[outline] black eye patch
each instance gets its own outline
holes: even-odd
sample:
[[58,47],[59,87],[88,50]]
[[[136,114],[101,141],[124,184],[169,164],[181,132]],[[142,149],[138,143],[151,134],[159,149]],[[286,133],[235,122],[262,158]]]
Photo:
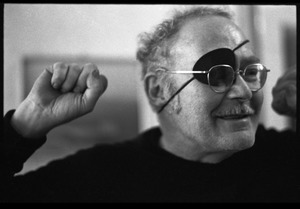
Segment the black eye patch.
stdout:
[[[201,57],[199,59],[195,64],[193,68],[193,71],[209,71],[213,66],[220,65],[228,65],[235,69],[236,63],[234,51],[228,48],[220,48],[214,50],[207,53]],[[203,83],[208,84],[207,75],[208,74],[198,74],[194,73],[194,77],[200,82]]]

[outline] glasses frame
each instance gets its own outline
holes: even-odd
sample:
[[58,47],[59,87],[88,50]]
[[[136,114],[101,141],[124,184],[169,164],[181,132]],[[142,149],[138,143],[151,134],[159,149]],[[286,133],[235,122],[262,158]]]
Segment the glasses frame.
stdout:
[[[207,71],[194,71],[196,70],[190,71],[170,71],[166,68],[162,67],[158,67],[165,72],[169,73],[182,74],[193,74],[193,77],[191,78],[187,81],[170,97],[166,103],[162,105],[162,106],[158,111],[158,113],[161,113],[166,106],[171,102],[174,97],[178,94],[191,82],[195,79],[197,80],[195,76],[196,73],[202,74],[207,73],[207,80],[208,82],[203,84],[208,84],[213,91],[217,93],[222,93],[228,91],[232,86],[236,78],[237,74],[241,75],[241,72],[243,72],[242,77],[245,75],[245,69],[251,65],[246,66],[244,70],[238,70],[234,71],[232,67],[229,65],[232,69],[234,72],[232,82],[224,91],[217,91],[211,87],[209,79],[209,73],[211,69],[211,68]],[[232,51],[234,54],[234,50],[235,51],[250,41],[246,39],[235,47]],[[264,85],[267,78],[267,73],[263,84],[259,89],[251,90],[252,91],[257,91],[261,89]],[[259,63],[255,63],[261,65],[262,65],[264,70],[266,70],[266,72],[267,72],[271,71],[268,69],[263,65]],[[195,66],[201,58],[201,56],[198,61],[195,64],[193,68],[193,70]],[[202,82],[198,80],[198,82],[204,83]],[[248,84],[246,85],[250,88],[248,85]],[[204,54],[202,57],[205,56]],[[244,77],[243,80],[245,80]]]
[[[234,71],[234,69],[229,65],[224,64],[216,65],[212,67],[207,71],[170,71],[165,68],[165,72],[173,74],[207,74],[207,80],[210,87],[214,92],[219,93],[223,93],[229,90],[232,86],[236,78],[237,74],[241,75],[241,76],[247,84],[247,82],[244,78],[246,73],[247,68],[250,66],[257,65],[262,66],[263,69],[258,71],[266,71],[267,73],[271,71],[270,70],[266,68],[263,64],[259,63],[255,63],[248,65],[242,70],[238,70]],[[229,67],[233,72],[233,77],[230,85],[228,85],[224,91],[218,91],[211,86],[210,81],[209,76],[212,69],[216,67],[223,67],[221,66]],[[258,89],[252,89],[247,85],[252,92],[256,92],[263,88],[266,80],[266,78],[264,82]],[[197,80],[196,77],[195,79]]]

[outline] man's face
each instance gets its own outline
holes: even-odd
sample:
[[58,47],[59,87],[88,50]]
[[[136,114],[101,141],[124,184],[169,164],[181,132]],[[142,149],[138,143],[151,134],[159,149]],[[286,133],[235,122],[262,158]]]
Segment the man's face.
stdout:
[[[248,87],[242,77],[238,76],[232,87],[227,92],[221,93],[216,93],[210,89],[209,85],[201,83],[195,79],[181,91],[179,95],[170,103],[169,112],[173,109],[171,105],[179,107],[179,111],[173,111],[170,115],[173,127],[178,137],[182,138],[188,144],[196,144],[200,145],[202,149],[208,152],[229,151],[236,151],[251,147],[254,143],[256,130],[258,124],[259,114],[263,100],[263,95],[262,90],[253,93]],[[221,17],[209,17],[203,20],[196,19],[188,21],[180,30],[178,40],[172,49],[171,54],[174,59],[174,65],[171,70],[190,71],[198,59],[206,53],[218,48],[228,48],[233,49],[242,42],[246,40],[246,38],[237,26],[228,19]],[[247,65],[259,62],[258,58],[253,55],[249,42],[235,51],[237,68],[244,69]],[[176,80],[176,84],[177,90],[185,82],[193,76],[192,74],[176,74],[172,77]],[[246,110],[246,115],[241,113]]]

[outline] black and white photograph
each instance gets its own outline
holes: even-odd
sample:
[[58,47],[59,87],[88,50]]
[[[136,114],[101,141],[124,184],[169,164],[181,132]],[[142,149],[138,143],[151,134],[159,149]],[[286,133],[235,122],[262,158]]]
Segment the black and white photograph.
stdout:
[[290,4],[263,5],[230,4],[66,4],[5,3],[3,7],[3,136],[0,140],[0,203],[29,203],[80,202],[84,203],[157,202],[184,203],[261,202],[300,202],[300,138],[297,132],[297,82],[299,78],[297,71],[297,6]]

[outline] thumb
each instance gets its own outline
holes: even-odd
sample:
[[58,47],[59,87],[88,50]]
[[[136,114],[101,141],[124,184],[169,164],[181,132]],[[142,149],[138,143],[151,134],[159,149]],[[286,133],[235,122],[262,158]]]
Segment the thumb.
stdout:
[[88,76],[87,81],[87,88],[84,93],[83,96],[83,102],[87,108],[87,109],[92,110],[100,96],[104,93],[107,88],[108,83],[107,79],[104,75],[100,75],[98,70],[96,69]]
[[40,91],[44,91],[46,89],[52,88],[51,83],[52,73],[46,68],[39,76],[36,80],[32,88],[32,91],[35,92],[39,93]]

